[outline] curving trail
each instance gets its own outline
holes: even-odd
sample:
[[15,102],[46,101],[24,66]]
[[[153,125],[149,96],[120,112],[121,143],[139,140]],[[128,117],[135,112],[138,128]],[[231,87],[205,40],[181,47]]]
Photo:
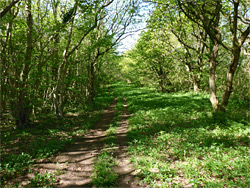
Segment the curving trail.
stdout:
[[105,138],[105,132],[109,125],[113,120],[115,114],[115,110],[116,100],[114,100],[108,109],[106,109],[100,119],[93,128],[86,133],[83,138],[79,139],[72,145],[53,159],[51,163],[39,164],[39,168],[47,171],[52,170],[54,171],[59,170],[63,173],[57,177],[58,181],[58,187],[92,187],[92,183],[91,175],[93,171],[94,160],[97,156],[101,152],[104,145],[103,141]]
[[130,188],[138,187],[138,179],[136,179],[136,175],[137,173],[130,162],[130,160],[128,155],[126,151],[128,146],[127,144],[128,142],[128,138],[127,140],[126,134],[128,131],[128,120],[131,115],[129,114],[128,107],[126,103],[126,99],[124,97],[124,109],[121,121],[119,126],[116,132],[116,136],[117,140],[116,142],[118,147],[116,151],[115,152],[115,156],[118,164],[119,165],[115,167],[115,171],[119,176],[117,183],[117,187],[132,187]]
[[[59,172],[60,174],[56,176],[57,182],[57,187],[64,188],[83,187],[93,187],[91,176],[93,172],[93,168],[95,159],[102,151],[104,147],[105,133],[107,129],[112,122],[114,118],[116,112],[115,108],[117,99],[115,99],[109,107],[110,108],[106,109],[100,119],[92,129],[87,131],[87,132],[83,138],[79,139],[72,145],[66,148],[64,152],[60,153],[54,158],[50,162],[37,164],[36,168],[40,173],[49,172],[55,173]],[[127,107],[125,98],[124,101],[124,109],[120,125],[117,129],[116,134],[116,145],[114,153],[114,156],[118,165],[114,169],[119,178],[118,179],[116,187],[138,187],[138,181],[136,178],[136,173],[133,167],[130,163],[129,158],[126,151],[127,147],[127,141],[126,134],[128,130],[128,119],[130,116]]]

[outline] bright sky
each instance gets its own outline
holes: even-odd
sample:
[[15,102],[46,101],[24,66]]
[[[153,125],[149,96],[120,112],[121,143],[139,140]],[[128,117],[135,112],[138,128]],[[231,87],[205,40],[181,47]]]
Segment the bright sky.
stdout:
[[[137,31],[139,32],[136,32],[132,34],[126,38],[122,40],[120,46],[118,47],[118,51],[121,53],[131,49],[132,48],[133,48],[137,40],[139,39],[141,31]],[[141,22],[140,24],[138,24],[140,28],[144,28],[142,27],[146,25],[146,23],[142,24]]]
[[146,27],[146,21],[149,17],[150,13],[150,11],[154,8],[146,3],[142,3],[141,6],[140,11],[140,15],[144,15],[140,17],[141,21],[142,22],[131,25],[129,29],[134,30],[141,30],[136,32],[135,32],[131,34],[131,35],[126,38],[122,40],[120,46],[118,48],[118,52],[121,53],[122,53],[133,48],[137,40],[139,39],[141,31]]

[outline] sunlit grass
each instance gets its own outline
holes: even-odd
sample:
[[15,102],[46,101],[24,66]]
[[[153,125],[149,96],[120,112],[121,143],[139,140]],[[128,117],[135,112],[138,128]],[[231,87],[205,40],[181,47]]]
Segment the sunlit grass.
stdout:
[[185,93],[161,94],[153,89],[143,88],[136,88],[132,86],[127,86],[117,85],[115,91],[126,97],[129,105],[129,109],[133,114],[129,122],[130,125],[128,135],[130,142],[129,152],[132,156],[131,159],[139,170],[144,182],[156,187],[188,186],[223,187],[248,187],[250,184],[250,153],[249,149],[250,143],[250,124],[247,115],[249,107],[249,102],[231,100],[226,113],[214,115],[209,100],[209,95],[205,94]]
[[95,163],[94,168],[94,172],[92,176],[93,182],[93,184],[97,187],[111,187],[115,185],[118,177],[113,168],[116,165],[115,160],[112,154],[112,152],[108,151],[103,151],[98,157]]
[[108,128],[105,133],[106,137],[105,141],[104,139],[105,146],[104,150],[99,154],[94,164],[94,171],[92,175],[92,178],[94,186],[99,187],[113,187],[117,184],[117,180],[118,176],[113,168],[118,165],[117,164],[113,155],[113,153],[115,149],[114,148],[116,145],[116,139],[115,134],[116,136],[116,131],[119,125],[119,121],[121,120],[121,115],[123,112],[123,98],[119,95],[117,98],[115,110],[116,110],[115,115],[113,120],[110,124]]
[[[1,187],[3,187],[14,178],[32,172],[32,165],[38,160],[48,160],[55,154],[63,150],[68,145],[73,143],[75,139],[85,134],[86,130],[92,127],[99,119],[103,111],[103,109],[109,106],[114,97],[103,91],[100,95],[96,97],[92,103],[86,106],[84,110],[80,109],[76,116],[68,115],[61,119],[56,118],[53,114],[40,114],[32,126],[24,129],[15,129],[10,126],[3,132],[1,132],[1,164],[0,168],[1,176]],[[33,183],[37,179],[32,179]]]

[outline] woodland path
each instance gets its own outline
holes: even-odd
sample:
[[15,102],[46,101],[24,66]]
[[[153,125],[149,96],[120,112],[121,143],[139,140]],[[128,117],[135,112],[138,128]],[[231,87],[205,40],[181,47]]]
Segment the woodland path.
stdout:
[[[58,183],[57,187],[93,187],[91,176],[93,171],[94,162],[96,158],[103,150],[104,146],[105,132],[114,118],[115,114],[116,98],[109,107],[109,108],[105,110],[100,119],[91,130],[87,131],[87,132],[83,138],[79,139],[72,145],[66,148],[64,152],[60,153],[48,163],[42,163],[37,165],[37,169],[41,172],[46,172],[46,171],[55,173],[55,172],[60,170],[61,174],[57,176]],[[126,134],[128,130],[128,119],[130,116],[127,107],[125,98],[124,100],[124,108],[121,120],[117,129],[115,137],[116,137],[116,144],[114,154],[114,156],[118,165],[114,169],[118,177],[117,183],[116,187],[137,187],[138,181],[136,178],[136,173],[133,167],[130,163],[129,158],[126,151],[127,147],[127,141]]]

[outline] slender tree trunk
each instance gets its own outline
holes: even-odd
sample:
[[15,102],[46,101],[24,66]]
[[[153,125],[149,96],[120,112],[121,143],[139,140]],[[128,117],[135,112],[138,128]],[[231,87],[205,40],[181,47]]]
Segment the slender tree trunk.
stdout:
[[[7,93],[6,87],[7,87],[6,79],[8,67],[7,66],[7,52],[6,54],[8,40],[12,25],[12,23],[9,23],[7,27],[6,38],[5,42],[0,45],[1,49],[0,58],[0,76],[1,74],[0,81],[0,117],[2,114],[6,109],[6,102],[5,97]],[[4,32],[0,33],[4,36]]]
[[71,24],[69,28],[68,35],[68,39],[66,47],[63,53],[63,60],[61,64],[59,66],[57,76],[57,83],[54,90],[55,90],[55,96],[54,94],[55,99],[54,99],[56,115],[59,117],[63,117],[64,113],[63,108],[64,110],[64,103],[65,83],[65,79],[68,67],[68,59],[70,55],[68,54],[72,36],[73,29],[74,19],[72,19]]
[[226,86],[223,95],[221,105],[222,106],[225,108],[228,104],[228,101],[232,92],[233,80],[234,75],[235,71],[236,71],[240,56],[240,51],[241,51],[239,47],[235,49],[233,53],[233,57],[232,57],[230,65],[227,72],[226,81]]
[[195,77],[193,80],[194,93],[195,92],[196,93],[200,90],[199,83]]
[[64,113],[63,111],[64,107],[64,101],[65,95],[64,97],[65,91],[65,79],[68,67],[68,61],[65,57],[63,61],[60,65],[58,70],[58,74],[57,83],[55,89],[55,107],[56,115],[59,117],[63,117]]
[[160,79],[159,83],[161,90],[162,93],[166,93],[165,80],[165,76],[164,75],[160,75]]
[[1,119],[2,115],[6,110],[6,94],[7,94],[6,90],[6,86],[5,79],[3,79],[1,78],[0,94],[0,117]]
[[199,91],[200,89],[200,80],[196,74],[195,76],[195,73],[192,69],[190,64],[186,64],[187,71],[191,76],[191,82],[193,86],[193,90],[195,93]]
[[[55,82],[56,84],[58,76],[59,58],[59,53],[58,46],[60,42],[59,33],[59,22],[57,21],[58,17],[58,11],[57,13],[58,4],[59,4],[57,0],[53,0],[52,2],[53,14],[54,20],[56,21],[57,27],[53,45],[54,50],[53,55],[53,62],[54,62],[52,66],[51,72],[52,72],[51,76],[51,80]],[[57,86],[52,84],[52,88],[53,92],[51,99],[52,99],[52,108],[50,109],[54,110],[57,115],[59,114],[58,108],[58,104],[57,99],[58,95],[56,89]]]
[[219,107],[218,104],[218,100],[216,94],[216,60],[218,55],[219,45],[217,41],[215,40],[213,40],[213,47],[210,53],[210,57],[209,62],[210,60],[209,75],[209,79],[210,97],[210,101],[212,105],[214,112],[217,112]]
[[223,95],[222,101],[220,105],[224,107],[224,108],[228,105],[228,101],[232,92],[233,80],[234,74],[237,68],[238,64],[240,58],[241,48],[244,43],[249,36],[250,30],[250,26],[249,24],[245,31],[241,33],[240,40],[238,38],[238,21],[239,15],[238,10],[240,3],[240,1],[234,1],[233,4],[234,11],[233,14],[233,20],[229,21],[232,23],[230,27],[230,29],[233,35],[233,48],[232,50],[233,56],[231,59],[230,65],[227,72],[226,81],[226,86]]
[[89,74],[88,79],[89,77],[88,86],[88,90],[87,88],[88,92],[87,100],[88,102],[92,102],[92,101],[95,95],[95,75],[94,66],[94,62],[91,62],[90,66],[89,67]]
[[31,0],[27,0],[26,3],[26,13],[27,33],[27,44],[24,64],[23,69],[20,75],[20,86],[19,84],[20,91],[16,93],[18,93],[17,102],[16,101],[16,106],[12,106],[13,109],[14,107],[14,113],[16,120],[16,124],[18,128],[23,127],[27,125],[28,123],[31,112],[31,107],[30,102],[31,102],[28,95],[28,75],[29,75],[32,58],[32,54],[33,46],[32,41],[33,23],[31,9],[31,4],[32,4]]
[[[194,92],[196,93],[200,91],[201,89],[200,90],[200,85],[201,79],[199,74],[195,74],[194,72],[193,78],[193,82]],[[201,72],[202,72],[200,68],[199,70]]]
[[64,69],[62,73],[61,80],[61,85],[60,96],[59,111],[60,116],[64,116],[64,107],[67,100],[68,96],[66,92],[66,87],[65,80],[67,73],[69,65],[68,60],[66,60],[65,68]]
[[[96,87],[95,89],[96,78],[95,69],[98,62],[98,60],[101,54],[99,54],[99,49],[98,49],[95,55],[93,60],[91,61],[89,66],[88,67],[88,84],[86,94],[87,94],[86,97],[88,102],[92,102],[92,101],[95,96],[95,91]],[[91,60],[91,55],[89,59]]]

